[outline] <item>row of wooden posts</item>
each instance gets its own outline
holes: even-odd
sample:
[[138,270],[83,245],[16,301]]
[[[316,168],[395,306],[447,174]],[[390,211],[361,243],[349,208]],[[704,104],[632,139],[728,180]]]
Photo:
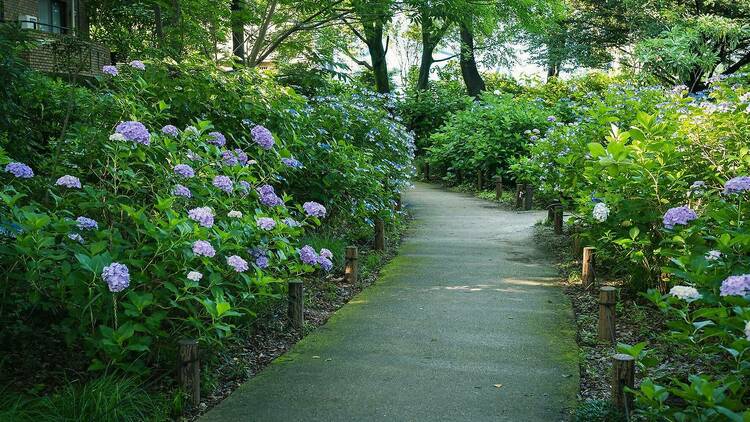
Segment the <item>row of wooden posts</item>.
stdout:
[[[200,405],[200,367],[198,341],[193,339],[184,339],[179,341],[179,354],[178,381],[184,392],[189,392],[191,404],[196,407]],[[288,318],[292,327],[297,330],[301,330],[304,326],[304,288],[303,281],[299,279],[288,280]],[[357,246],[347,246],[345,252],[344,280],[350,284],[357,284],[359,268],[359,254]],[[374,223],[375,231],[373,246],[376,251],[384,251],[386,243],[384,220],[377,218]],[[398,211],[400,208],[400,197],[396,205]]]

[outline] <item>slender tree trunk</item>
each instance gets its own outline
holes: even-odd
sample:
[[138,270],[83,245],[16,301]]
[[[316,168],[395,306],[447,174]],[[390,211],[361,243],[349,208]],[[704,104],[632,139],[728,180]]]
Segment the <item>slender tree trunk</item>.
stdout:
[[429,82],[429,77],[431,66],[434,62],[433,56],[433,52],[436,45],[433,40],[434,36],[434,26],[432,20],[427,11],[422,10],[421,13],[422,17],[421,22],[422,50],[418,79],[416,88],[419,90],[427,90]]
[[549,58],[547,66],[547,80],[551,79],[551,78],[559,76],[560,69],[560,65],[554,60]]
[[262,23],[259,29],[257,37],[254,42],[249,56],[247,62],[248,65],[253,67],[259,65],[258,57],[265,40],[266,35],[271,23],[271,21],[278,3],[276,0],[272,0],[268,6]]
[[240,13],[243,9],[241,0],[232,0],[231,6],[232,16],[232,51],[234,56],[236,56],[243,64],[245,61],[245,27]]
[[388,75],[388,71],[386,58],[387,48],[383,46],[383,22],[374,21],[373,24],[365,28],[365,35],[370,56],[375,80],[376,88],[379,93],[390,93],[390,85]]
[[154,30],[155,32],[157,48],[161,49],[163,46],[164,37],[163,26],[162,14],[161,7],[158,3],[153,6],[155,25]]
[[477,98],[486,88],[485,84],[478,70],[474,54],[474,38],[470,28],[464,22],[460,26],[461,51],[460,52],[460,66],[462,75],[469,95]]

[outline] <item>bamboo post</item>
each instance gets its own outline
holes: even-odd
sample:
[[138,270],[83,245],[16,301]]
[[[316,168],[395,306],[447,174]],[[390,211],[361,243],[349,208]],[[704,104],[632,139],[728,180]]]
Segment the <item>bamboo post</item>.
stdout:
[[304,325],[304,291],[303,280],[298,279],[288,281],[288,317],[293,327],[297,329],[302,329]]
[[[593,247],[583,247],[582,270],[582,284],[585,289],[589,289],[594,284],[595,280],[595,256],[594,254],[596,249]],[[577,236],[575,240],[579,239]]]
[[385,251],[385,235],[384,222],[380,217],[375,220],[375,230],[374,249],[378,251]]
[[195,407],[200,406],[200,367],[198,355],[198,341],[191,339],[183,339],[179,341],[179,358],[180,362],[178,379],[180,386],[185,392],[189,392],[191,397],[191,404]]
[[555,205],[554,210],[554,233],[560,236],[563,232],[563,207],[560,205]]
[[477,172],[477,191],[482,191],[483,185],[483,176],[481,170]]
[[521,208],[523,203],[523,195],[525,187],[523,184],[516,184],[515,204],[515,208]]
[[600,288],[599,299],[598,339],[601,341],[611,342],[611,344],[615,344],[616,336],[615,319],[616,289],[611,286],[604,286]]
[[495,176],[495,199],[499,201],[502,197],[503,189],[502,177],[498,175],[499,176]]
[[347,282],[351,284],[356,284],[358,277],[358,248],[355,246],[347,246],[345,253],[345,262],[344,277]]
[[532,209],[533,203],[533,185],[529,184],[528,183],[525,187],[524,208],[527,211]]
[[616,354],[613,358],[612,387],[612,401],[615,407],[626,412],[626,416],[629,416],[633,409],[633,394],[625,391],[626,388],[634,389],[635,361],[632,356],[624,354]]

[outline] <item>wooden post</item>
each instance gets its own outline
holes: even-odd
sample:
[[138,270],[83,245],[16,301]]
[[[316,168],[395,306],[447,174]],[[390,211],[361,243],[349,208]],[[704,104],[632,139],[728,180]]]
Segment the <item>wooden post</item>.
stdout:
[[457,177],[458,185],[459,183],[460,185],[464,178],[463,177],[463,172],[460,168],[458,171],[457,169]]
[[477,176],[477,191],[482,191],[483,185],[483,176],[481,170],[479,170]]
[[380,217],[375,220],[375,230],[374,249],[378,251],[385,251],[385,235],[384,222]]
[[533,185],[529,184],[528,183],[525,187],[524,208],[526,210],[531,210],[533,205]]
[[523,199],[523,194],[525,187],[525,185],[521,184],[517,184],[516,187],[515,206],[516,208],[520,208],[522,207]]
[[572,253],[575,255],[582,253],[581,242],[581,238],[580,234],[577,233],[572,236],[573,237],[572,248]]
[[288,281],[288,317],[293,327],[301,330],[304,325],[304,292],[303,281],[298,279]]
[[198,341],[191,339],[183,339],[179,341],[179,356],[180,364],[178,377],[180,386],[184,391],[190,393],[192,406],[197,408],[200,404],[200,368],[198,351]]
[[604,286],[600,288],[599,300],[598,340],[610,342],[615,345],[616,338],[615,319],[616,289],[611,286]]
[[627,417],[633,412],[633,394],[625,391],[626,388],[634,389],[635,361],[632,356],[624,354],[616,354],[613,358],[612,387],[612,401],[614,406],[619,409],[625,411]]
[[560,205],[556,205],[554,208],[554,233],[560,236],[563,232],[563,207]]
[[499,201],[502,197],[503,190],[502,177],[498,175],[499,176],[495,176],[495,199]]
[[428,181],[430,180],[430,167],[429,163],[425,162],[424,164],[423,171],[425,180]]
[[[595,247],[583,247],[582,270],[582,284],[585,289],[589,289],[594,284],[595,280]],[[578,238],[576,235],[576,241]]]
[[553,224],[556,204],[554,203],[547,206],[548,214],[547,219],[547,223],[549,224]]
[[351,284],[355,284],[358,279],[358,248],[355,246],[347,246],[345,253],[345,262],[344,277],[347,282]]
[[400,192],[397,192],[396,194],[395,205],[395,211],[401,211],[402,207],[402,197]]

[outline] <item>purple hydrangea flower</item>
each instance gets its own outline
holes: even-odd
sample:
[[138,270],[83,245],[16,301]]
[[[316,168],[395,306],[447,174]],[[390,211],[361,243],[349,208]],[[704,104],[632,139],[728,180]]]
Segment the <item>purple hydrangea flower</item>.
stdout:
[[214,222],[214,215],[212,210],[208,207],[200,207],[189,210],[189,218],[199,223],[201,226],[209,228],[213,226]]
[[255,142],[262,148],[267,150],[272,148],[275,142],[272,133],[266,128],[260,125],[258,125],[251,129],[251,134]]
[[723,296],[733,295],[740,296],[745,296],[750,294],[750,274],[743,274],[745,275],[731,276],[727,277],[722,283],[720,290],[720,295]]
[[238,165],[245,166],[248,162],[248,157],[246,153],[240,149],[235,149],[234,151],[226,150],[222,152],[222,159],[225,165],[232,166]]
[[226,140],[225,136],[221,133],[217,131],[215,131],[208,134],[209,138],[207,142],[211,144],[213,144],[220,147],[224,146],[226,144]]
[[84,239],[83,238],[80,234],[76,233],[69,233],[67,237],[70,239],[79,243],[82,244],[84,243]]
[[186,154],[186,156],[189,160],[194,161],[198,161],[202,158],[200,156],[191,150],[188,150]]
[[183,178],[190,178],[194,177],[195,173],[192,167],[188,165],[184,164],[179,164],[174,167],[174,173]]
[[179,134],[179,130],[176,126],[172,125],[165,125],[161,130],[162,133],[173,137],[177,137]]
[[101,68],[102,72],[111,76],[117,76],[118,74],[118,70],[116,66],[112,65],[106,65]]
[[216,252],[215,250],[209,242],[201,240],[193,242],[192,248],[193,252],[196,256],[214,257]]
[[219,175],[214,177],[213,181],[213,185],[218,188],[227,193],[231,193],[233,190],[233,182],[228,176]]
[[262,217],[255,220],[258,227],[264,230],[272,230],[276,225],[276,223],[274,219],[266,217]]
[[323,248],[322,248],[319,253],[320,256],[328,259],[332,259],[333,258],[333,254],[329,249]]
[[119,292],[129,287],[130,277],[128,267],[120,263],[114,262],[103,268],[102,277],[108,285],[110,292]]
[[327,272],[331,270],[333,266],[333,264],[331,260],[325,257],[321,256],[319,256],[317,262],[321,267],[321,268]]
[[65,175],[57,179],[56,185],[65,187],[70,188],[76,188],[80,189],[82,187],[79,178],[69,175]]
[[292,228],[301,226],[301,223],[300,223],[292,218],[288,217],[283,220],[283,221],[287,226]]
[[140,70],[145,70],[145,65],[142,61],[138,60],[134,60],[128,63],[130,67]]
[[310,265],[316,265],[318,260],[318,256],[314,249],[308,245],[304,245],[299,251],[300,257],[303,263]]
[[322,205],[316,202],[311,201],[303,203],[303,208],[308,216],[322,218],[326,216],[326,208]]
[[556,122],[556,117],[551,115],[552,116],[548,116],[547,119],[548,122]]
[[691,221],[697,219],[697,214],[693,210],[686,206],[679,206],[681,207],[670,208],[665,214],[663,218],[663,223],[666,228],[671,229],[676,225],[687,225]]
[[142,123],[135,121],[125,121],[118,124],[115,129],[115,132],[122,135],[126,140],[148,146],[150,143],[150,134],[147,129]]
[[274,188],[269,185],[261,185],[257,190],[260,196],[260,201],[263,205],[270,206],[274,206],[283,205],[283,200],[275,194]]
[[750,190],[750,176],[740,176],[731,179],[725,183],[724,189],[724,193],[727,194],[741,193]]
[[255,262],[258,267],[262,269],[266,269],[269,265],[269,261],[268,257],[264,256],[260,256],[258,257],[257,257]]
[[300,168],[303,166],[301,162],[293,158],[283,158],[282,157],[281,162],[285,165],[292,168]]
[[242,258],[236,255],[234,255],[227,258],[227,264],[234,268],[235,272],[243,272],[248,270],[249,266],[247,262]]
[[34,176],[33,170],[30,167],[23,163],[17,162],[12,162],[7,164],[5,168],[6,172],[10,173],[17,178],[30,178]]
[[172,194],[176,196],[182,196],[180,197],[191,198],[192,194],[188,187],[183,186],[185,185],[178,184],[173,188]]
[[97,221],[94,220],[83,216],[79,216],[76,220],[77,223],[77,227],[82,230],[98,229],[98,225]]

